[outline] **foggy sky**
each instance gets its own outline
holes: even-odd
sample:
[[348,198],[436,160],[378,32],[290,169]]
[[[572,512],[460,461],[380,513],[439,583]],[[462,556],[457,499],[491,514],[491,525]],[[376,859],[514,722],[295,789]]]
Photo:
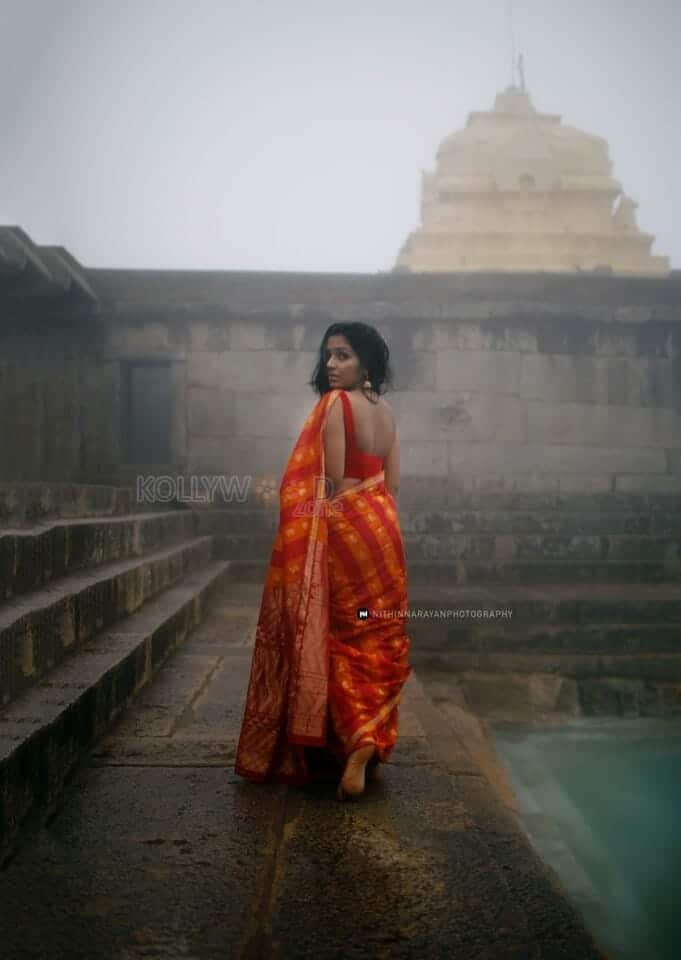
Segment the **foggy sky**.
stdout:
[[[406,235],[419,225],[420,169],[434,170],[436,149],[448,134],[464,126],[470,110],[491,110],[496,94],[511,83],[509,0],[362,0],[280,0],[133,0],[0,0],[0,223],[17,223],[37,242],[63,245],[86,266],[145,268],[373,272],[391,269]],[[652,252],[669,256],[675,269],[681,267],[681,127],[681,5],[674,0],[513,0],[515,49],[524,55],[526,84],[537,110],[562,115],[563,123],[607,139],[614,176],[636,202],[640,228],[657,236]]]

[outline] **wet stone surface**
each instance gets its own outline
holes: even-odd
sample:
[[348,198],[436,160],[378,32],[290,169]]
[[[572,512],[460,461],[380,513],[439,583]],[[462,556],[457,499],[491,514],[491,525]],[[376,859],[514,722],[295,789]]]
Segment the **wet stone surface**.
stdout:
[[333,783],[301,788],[246,782],[232,771],[249,674],[260,587],[250,582],[223,599],[167,662],[76,771],[53,817],[26,837],[0,874],[0,953],[3,959],[124,960],[324,957],[328,958],[461,957],[467,960],[597,957],[572,908],[556,893],[507,810],[500,804],[455,731],[427,698],[414,675],[408,682],[400,709],[400,736],[391,756],[360,800],[338,803]]

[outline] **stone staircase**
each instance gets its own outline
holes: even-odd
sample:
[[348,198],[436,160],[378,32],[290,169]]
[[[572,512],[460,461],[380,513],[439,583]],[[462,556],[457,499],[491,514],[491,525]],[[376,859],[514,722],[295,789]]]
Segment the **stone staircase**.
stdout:
[[[681,495],[657,493],[462,493],[417,511],[414,491],[408,485],[399,507],[408,565],[412,660],[417,668],[444,680],[456,676],[470,708],[496,719],[532,719],[554,715],[669,715],[681,712]],[[240,561],[240,576],[263,577],[278,519],[276,510],[233,504],[200,513],[200,530],[214,532],[219,555]]]
[[[458,494],[446,502],[430,503],[425,509],[412,498],[400,499],[400,519],[411,578],[415,580],[446,585],[491,582],[515,584],[614,583],[681,582],[681,494],[603,492],[576,494],[554,493]],[[250,564],[266,565],[277,525],[277,510],[272,507],[259,507],[250,501],[246,504],[231,504],[201,511],[201,529],[214,532],[220,553]]]
[[135,502],[133,489],[108,486],[40,483],[32,484],[0,484],[0,862],[23,824],[54,804],[72,770],[138,690],[145,686],[168,656],[203,618],[208,604],[230,579],[230,562],[215,557],[212,535],[198,533],[198,515],[189,509],[171,509]]
[[[456,677],[467,704],[480,715],[506,722],[587,715],[672,715],[681,711],[681,498],[678,494],[603,492],[586,494],[464,494],[447,510],[407,516],[403,526],[410,565],[410,606],[416,609],[410,624],[415,664],[433,676]],[[453,550],[449,578],[443,561],[447,544]]]
[[574,583],[560,585],[453,587],[415,584],[410,591],[412,659],[417,668],[443,681],[455,675],[468,706],[481,716],[504,722],[528,722],[555,717],[627,715],[669,716],[681,713],[681,591],[676,584],[598,584]]
[[601,583],[681,581],[681,494],[610,492],[592,493],[462,493],[440,508],[417,511],[404,504],[402,525],[410,568],[419,579],[461,584],[473,581],[557,584],[576,582]]

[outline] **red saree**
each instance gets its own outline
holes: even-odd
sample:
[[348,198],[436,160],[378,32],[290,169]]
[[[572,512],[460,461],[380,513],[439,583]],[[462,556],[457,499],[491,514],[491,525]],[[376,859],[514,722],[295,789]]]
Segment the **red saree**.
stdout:
[[[303,784],[342,772],[345,757],[360,746],[373,741],[379,761],[387,760],[397,738],[398,704],[404,684],[413,669],[408,663],[409,640],[405,632],[407,585],[405,557],[395,501],[385,486],[383,471],[326,500],[323,430],[331,403],[341,391],[336,389],[322,395],[305,423],[285,469],[279,492],[279,525],[263,590],[243,719],[236,752],[235,773],[251,780]],[[357,616],[364,607],[369,616]]]

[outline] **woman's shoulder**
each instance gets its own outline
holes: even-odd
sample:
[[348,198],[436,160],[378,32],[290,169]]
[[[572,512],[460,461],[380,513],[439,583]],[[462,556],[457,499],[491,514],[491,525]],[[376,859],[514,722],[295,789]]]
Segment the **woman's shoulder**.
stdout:
[[336,407],[340,408],[342,404],[349,401],[354,408],[357,409],[364,406],[376,410],[381,411],[391,417],[394,422],[395,416],[392,406],[383,396],[373,393],[368,396],[360,390],[347,391],[339,388],[338,395],[331,403],[331,408]]
[[367,407],[371,407],[377,420],[385,426],[389,426],[393,431],[396,430],[396,417],[392,405],[383,396],[376,394],[372,394],[371,399],[367,398],[357,401],[360,403],[364,403]]
[[372,394],[371,400],[366,401],[377,411],[380,411],[384,419],[386,418],[395,421],[395,415],[392,405],[383,396],[376,394]]
[[394,413],[392,405],[382,396],[374,395],[374,400],[376,401],[374,405],[376,409],[382,410],[388,413],[394,418]]
[[346,393],[351,399],[355,398],[358,403],[366,402],[366,404],[379,409],[386,409],[392,411],[392,407],[385,397],[372,391],[366,393],[359,389],[351,391],[346,391]]

